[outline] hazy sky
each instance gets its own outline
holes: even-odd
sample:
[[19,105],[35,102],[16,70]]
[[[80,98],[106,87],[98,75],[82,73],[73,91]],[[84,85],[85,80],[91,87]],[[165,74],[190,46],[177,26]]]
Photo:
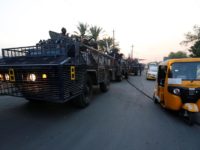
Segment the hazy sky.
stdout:
[[121,50],[127,57],[130,52],[132,43],[134,46],[133,53],[133,57],[143,58],[149,61],[162,60],[163,56],[167,56],[172,51],[184,50],[187,51],[185,47],[179,44],[184,38],[184,34],[191,30],[195,24],[200,25],[200,0],[0,0],[0,48],[14,47],[34,45],[41,39],[45,39],[49,38],[48,31],[51,30],[60,32],[61,27],[65,27],[69,33],[73,33],[76,29],[78,22],[88,23],[90,25],[96,25],[102,27],[107,35],[113,36],[112,35],[113,28],[115,31],[115,39],[119,42]]

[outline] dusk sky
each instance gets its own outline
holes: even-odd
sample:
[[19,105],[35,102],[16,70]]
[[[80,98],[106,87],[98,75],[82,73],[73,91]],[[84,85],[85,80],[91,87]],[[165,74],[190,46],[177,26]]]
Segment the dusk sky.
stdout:
[[134,46],[133,53],[133,57],[142,58],[146,59],[146,62],[151,61],[160,61],[171,52],[175,52],[181,50],[187,52],[187,48],[179,44],[185,39],[184,34],[192,30],[194,25],[200,25],[200,0],[121,0],[43,0],[0,0],[0,48],[27,46],[35,45],[40,39],[45,39],[49,38],[48,31],[52,30],[60,33],[61,28],[65,27],[70,34],[77,30],[76,26],[77,26],[79,22],[87,23],[90,25],[96,25],[104,29],[102,36],[108,34],[106,35],[112,36],[113,28],[115,31],[115,37],[117,42],[119,42],[121,50],[127,57],[130,52],[132,43]]

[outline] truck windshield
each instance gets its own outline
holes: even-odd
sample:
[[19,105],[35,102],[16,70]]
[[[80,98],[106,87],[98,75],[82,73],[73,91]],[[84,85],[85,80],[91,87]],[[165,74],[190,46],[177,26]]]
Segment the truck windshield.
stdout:
[[171,65],[171,69],[169,77],[174,78],[180,78],[184,80],[200,80],[200,62],[176,62],[178,63],[174,63]]

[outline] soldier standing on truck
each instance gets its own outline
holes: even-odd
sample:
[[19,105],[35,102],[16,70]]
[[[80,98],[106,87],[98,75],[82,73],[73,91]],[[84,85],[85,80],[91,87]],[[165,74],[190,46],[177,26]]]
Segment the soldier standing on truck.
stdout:
[[68,35],[66,28],[62,27],[61,31],[61,35],[64,37],[68,37],[67,38],[69,37],[69,33]]

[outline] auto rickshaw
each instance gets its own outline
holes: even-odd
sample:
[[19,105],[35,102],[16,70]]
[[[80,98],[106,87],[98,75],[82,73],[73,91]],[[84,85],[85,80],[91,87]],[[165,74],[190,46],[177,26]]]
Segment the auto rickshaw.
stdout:
[[185,118],[186,118],[187,122],[192,125],[194,122],[194,113],[196,113],[200,111],[200,58],[183,58],[181,59],[171,59],[160,63],[158,67],[158,73],[156,81],[156,85],[154,90],[153,99],[155,103],[160,103],[162,107],[172,110],[177,111],[179,111],[181,115]]

